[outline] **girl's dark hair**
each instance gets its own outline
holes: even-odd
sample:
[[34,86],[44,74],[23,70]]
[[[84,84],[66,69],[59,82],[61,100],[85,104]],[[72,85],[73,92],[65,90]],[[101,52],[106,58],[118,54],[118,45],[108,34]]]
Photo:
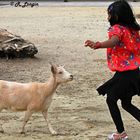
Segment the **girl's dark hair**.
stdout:
[[119,24],[125,26],[126,26],[135,30],[140,30],[140,26],[137,22],[134,15],[132,10],[130,6],[127,1],[123,0],[118,0],[116,1],[109,6],[107,10],[109,15],[112,17],[109,20],[111,26],[116,25],[114,24]]

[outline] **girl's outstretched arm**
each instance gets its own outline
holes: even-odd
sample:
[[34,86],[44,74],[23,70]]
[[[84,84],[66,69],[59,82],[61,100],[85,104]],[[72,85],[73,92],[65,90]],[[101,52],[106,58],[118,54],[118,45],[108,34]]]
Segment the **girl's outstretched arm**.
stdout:
[[[106,40],[108,41],[100,42],[101,46],[99,48],[111,48],[115,46],[119,41],[119,40],[118,36],[114,35],[116,36],[112,36],[111,39]],[[97,48],[96,47],[96,45],[94,49],[97,49],[99,49]]]
[[96,43],[92,41],[88,40],[85,42],[85,46],[87,47],[88,46],[93,49],[106,48],[111,48],[115,46],[119,41],[119,40],[118,36],[115,35],[111,37],[112,38],[102,42],[96,42]]

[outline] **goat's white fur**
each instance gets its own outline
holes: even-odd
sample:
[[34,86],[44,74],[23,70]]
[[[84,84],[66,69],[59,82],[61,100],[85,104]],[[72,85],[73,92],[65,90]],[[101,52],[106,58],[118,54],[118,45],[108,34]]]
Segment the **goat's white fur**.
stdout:
[[[59,84],[67,82],[72,80],[73,78],[74,77],[61,66],[57,66],[53,65],[51,67],[52,74],[48,81],[45,83],[31,82],[33,83],[22,83],[12,82],[0,80],[0,111],[3,109],[8,109],[16,111],[26,111],[25,113],[24,122],[23,124],[21,133],[24,133],[24,130],[25,126],[32,114],[32,113],[36,112],[41,111],[47,123],[49,129],[52,134],[57,134],[57,133],[52,127],[48,120],[47,115],[48,109],[52,101],[52,98],[55,91]],[[2,128],[1,126],[1,130],[4,132]]]

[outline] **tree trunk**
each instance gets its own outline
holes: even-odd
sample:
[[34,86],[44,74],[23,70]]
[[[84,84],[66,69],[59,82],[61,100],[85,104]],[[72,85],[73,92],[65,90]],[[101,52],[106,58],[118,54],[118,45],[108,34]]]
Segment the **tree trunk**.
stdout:
[[34,56],[38,51],[38,50],[33,43],[29,42],[30,41],[25,40],[19,36],[13,34],[9,32],[5,29],[0,29],[0,55],[1,59],[3,57],[8,59],[11,58],[18,57],[16,58],[30,57],[34,57]]

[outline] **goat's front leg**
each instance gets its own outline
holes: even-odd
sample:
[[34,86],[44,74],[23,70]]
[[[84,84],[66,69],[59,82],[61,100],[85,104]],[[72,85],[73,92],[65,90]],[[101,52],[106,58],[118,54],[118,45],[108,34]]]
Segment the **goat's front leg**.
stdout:
[[22,134],[26,133],[24,131],[25,126],[29,120],[29,119],[31,116],[33,112],[29,110],[28,109],[25,113],[24,121],[23,124],[21,134]]
[[48,116],[48,110],[46,110],[42,112],[43,115],[47,123],[47,125],[49,129],[49,131],[52,133],[50,134],[57,135],[58,134],[52,127],[50,123],[49,122],[47,114]]

